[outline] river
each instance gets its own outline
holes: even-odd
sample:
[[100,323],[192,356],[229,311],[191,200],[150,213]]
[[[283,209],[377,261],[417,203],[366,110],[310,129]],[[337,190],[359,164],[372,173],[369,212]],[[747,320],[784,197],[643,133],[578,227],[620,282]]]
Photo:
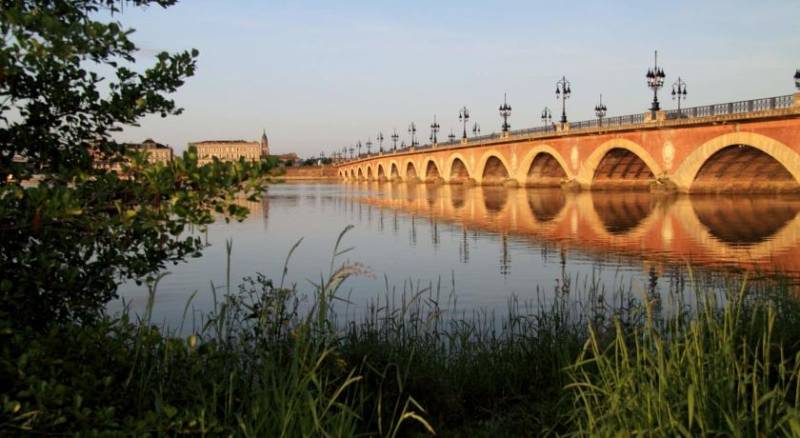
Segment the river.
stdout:
[[[242,202],[252,211],[246,221],[227,223],[221,220],[209,226],[206,237],[210,245],[201,256],[168,268],[168,274],[158,283],[154,319],[172,326],[182,319],[188,298],[196,291],[190,305],[189,318],[212,308],[211,283],[221,295],[228,287],[226,241],[231,241],[230,267],[231,289],[235,290],[239,279],[260,272],[279,281],[289,249],[302,238],[288,265],[287,284],[296,284],[299,290],[309,292],[328,272],[336,238],[349,224],[354,226],[343,238],[342,248],[353,247],[334,263],[360,263],[367,272],[345,282],[340,294],[352,303],[348,310],[357,313],[381,298],[400,295],[432,286],[449,298],[454,291],[459,309],[504,312],[511,297],[524,303],[544,300],[567,282],[573,285],[592,285],[608,291],[624,289],[636,292],[658,289],[673,289],[691,277],[707,277],[780,272],[792,279],[800,278],[800,197],[701,196],[657,196],[644,192],[566,192],[556,189],[538,189],[364,182],[360,183],[292,183],[271,185],[261,202]],[[147,287],[126,283],[119,288],[122,299],[111,303],[110,310],[119,312],[124,302],[135,312],[141,312],[147,299]]]

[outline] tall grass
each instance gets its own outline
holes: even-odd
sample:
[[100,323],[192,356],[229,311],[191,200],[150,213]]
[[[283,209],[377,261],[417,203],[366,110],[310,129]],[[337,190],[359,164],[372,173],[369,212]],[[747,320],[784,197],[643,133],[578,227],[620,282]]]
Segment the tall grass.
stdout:
[[611,343],[603,341],[592,327],[584,350],[570,370],[573,382],[567,387],[575,393],[576,407],[573,418],[576,435],[597,436],[615,436],[624,431],[626,435],[671,436],[799,436],[800,431],[800,354],[796,341],[776,334],[776,324],[781,318],[778,309],[782,297],[748,296],[746,282],[737,291],[733,291],[721,306],[713,294],[700,294],[694,312],[678,314],[659,327],[653,317],[651,302],[646,300],[648,315],[645,325],[626,330],[617,322]]
[[596,278],[561,278],[551,290],[540,290],[539,299],[528,303],[511,299],[505,314],[459,310],[455,283],[404,282],[399,292],[389,287],[360,313],[341,294],[348,278],[366,273],[360,265],[338,262],[351,248],[341,248],[346,229],[335,243],[328,272],[306,297],[285,282],[293,247],[278,282],[256,274],[232,288],[229,274],[220,294],[212,284],[214,307],[188,335],[155,326],[151,321],[158,283],[152,283],[147,307],[140,317],[127,312],[91,326],[63,325],[48,333],[35,333],[0,321],[0,433],[173,435],[177,434],[263,436],[441,436],[638,435],[800,435],[800,306],[781,284],[716,281],[694,293],[695,301],[688,306],[680,289],[661,297],[652,286],[639,300],[632,286],[607,292]]

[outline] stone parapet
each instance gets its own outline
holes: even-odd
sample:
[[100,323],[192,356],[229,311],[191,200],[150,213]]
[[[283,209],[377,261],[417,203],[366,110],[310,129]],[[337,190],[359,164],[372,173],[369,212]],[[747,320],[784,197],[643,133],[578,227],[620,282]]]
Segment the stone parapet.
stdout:
[[666,111],[649,111],[644,114],[644,123],[662,122],[666,120]]

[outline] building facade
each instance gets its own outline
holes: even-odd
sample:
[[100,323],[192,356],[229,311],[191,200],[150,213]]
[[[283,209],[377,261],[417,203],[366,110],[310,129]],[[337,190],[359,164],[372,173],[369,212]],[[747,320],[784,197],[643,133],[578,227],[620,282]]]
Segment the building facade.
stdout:
[[147,161],[151,163],[162,162],[170,162],[173,158],[173,152],[172,148],[166,145],[158,143],[149,138],[140,144],[131,144],[127,145],[129,149],[134,151],[145,152],[147,157]]
[[189,146],[195,146],[197,150],[199,164],[203,165],[212,162],[214,158],[224,161],[236,161],[242,158],[251,161],[256,161],[265,158],[269,155],[269,144],[265,130],[262,134],[260,142],[240,140],[209,140],[190,143]]

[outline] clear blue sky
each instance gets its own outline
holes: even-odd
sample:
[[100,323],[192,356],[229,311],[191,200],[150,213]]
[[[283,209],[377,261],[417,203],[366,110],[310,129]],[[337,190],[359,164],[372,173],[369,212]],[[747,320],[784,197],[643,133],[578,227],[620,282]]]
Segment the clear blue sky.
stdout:
[[186,0],[171,8],[126,9],[119,20],[138,31],[132,36],[142,49],[138,62],[150,65],[159,50],[199,49],[198,71],[174,97],[186,111],[179,117],[145,119],[140,127],[126,129],[119,138],[138,142],[149,136],[183,150],[188,141],[207,139],[257,139],[266,128],[273,153],[296,152],[304,156],[337,150],[382,132],[387,138],[395,127],[408,143],[407,125],[415,120],[424,143],[433,114],[437,114],[444,135],[457,128],[457,111],[466,104],[485,133],[499,131],[501,122],[497,110],[506,91],[512,108],[511,129],[539,125],[542,107],[549,106],[556,115],[555,82],[564,74],[572,84],[573,97],[567,102],[570,121],[592,118],[600,92],[611,116],[645,111],[652,97],[643,78],[656,48],[667,76],[661,99],[666,109],[674,106],[667,89],[680,75],[688,84],[688,106],[793,93],[793,72],[800,67],[800,0],[592,1],[566,2],[514,1],[493,2],[461,1],[332,1]]

